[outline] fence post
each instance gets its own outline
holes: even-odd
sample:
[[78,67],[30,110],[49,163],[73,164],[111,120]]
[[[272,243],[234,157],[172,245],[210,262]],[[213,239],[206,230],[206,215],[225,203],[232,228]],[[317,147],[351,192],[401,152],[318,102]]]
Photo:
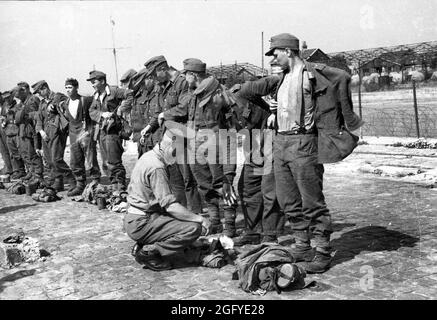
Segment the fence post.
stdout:
[[[361,68],[361,64],[359,61],[358,66],[359,81],[358,90],[358,97],[359,115],[362,120],[362,111],[361,94],[361,87],[362,81]],[[360,127],[360,138],[363,139],[362,127]]]
[[414,106],[415,116],[416,128],[417,138],[420,138],[419,122],[418,115],[417,99],[416,96],[416,84],[414,80],[412,81],[413,85],[413,94]]

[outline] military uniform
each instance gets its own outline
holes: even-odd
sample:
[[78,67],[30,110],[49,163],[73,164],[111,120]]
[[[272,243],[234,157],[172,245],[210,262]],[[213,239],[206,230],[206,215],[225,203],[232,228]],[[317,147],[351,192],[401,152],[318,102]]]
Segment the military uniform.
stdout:
[[5,132],[6,118],[7,117],[8,103],[2,98],[10,96],[9,92],[3,93],[1,98],[2,101],[0,105],[0,153],[2,157],[4,164],[4,168],[2,174],[12,175],[13,169],[10,154],[7,145],[7,136]]
[[[20,138],[19,137],[19,126],[15,122],[15,114],[17,110],[17,104],[14,99],[10,99],[10,102],[5,102],[3,106],[6,116],[4,124],[4,132],[6,136],[6,143],[11,159],[12,169],[13,173],[12,178],[18,178],[22,177],[26,175],[25,164],[19,149]],[[15,95],[12,91],[10,95]]]
[[[176,194],[178,201],[184,206],[186,206],[195,213],[202,213],[201,200],[196,181],[190,168],[186,161],[183,162],[171,164],[168,168],[173,189]],[[158,97],[159,108],[161,112],[165,112],[169,111],[177,106],[188,92],[188,84],[185,79],[185,76],[179,72],[175,72],[172,79],[163,84],[161,87]],[[145,66],[153,72],[160,64],[167,62],[163,56],[158,56],[151,59],[145,63]],[[187,119],[186,117],[180,117],[174,116],[171,120],[182,123],[186,123]],[[154,129],[158,127],[157,120],[159,119],[155,118],[151,120],[151,125]]]
[[[122,154],[124,151],[122,143],[122,139],[119,134],[121,130],[121,125],[120,118],[115,115],[118,108],[121,108],[121,112],[126,112],[130,111],[133,98],[132,90],[119,88],[114,86],[107,85],[101,96],[97,91],[94,95],[93,101],[90,107],[90,118],[97,123],[96,129],[98,130],[95,134],[99,134],[99,144],[106,152],[111,183],[122,189],[126,188],[126,171],[122,162]],[[114,112],[113,118],[105,121],[102,117],[102,112]],[[96,75],[102,74],[106,76],[103,72],[96,71],[91,72],[89,81],[95,78]]]
[[[242,210],[245,218],[247,235],[251,236],[255,239],[262,240],[258,235],[263,235],[262,241],[277,241],[277,238],[283,231],[285,221],[283,212],[281,211],[277,200],[275,188],[275,177],[272,165],[270,159],[264,159],[264,130],[266,127],[267,118],[271,114],[269,106],[261,97],[251,93],[252,88],[246,86],[237,92],[232,96],[235,100],[234,110],[236,126],[239,130],[246,130],[248,142],[244,142],[249,148],[248,156],[245,161],[238,183],[238,189],[241,201]],[[279,81],[279,77],[269,77],[273,85]],[[250,86],[256,86],[260,82],[254,81]]]
[[[67,98],[64,94],[60,93],[50,92],[49,97],[41,99],[39,109],[36,115],[36,133],[43,131],[47,134],[48,140],[41,139],[37,144],[36,149],[40,149],[42,148],[50,169],[49,178],[55,179],[55,183],[59,184],[59,190],[63,190],[63,178],[65,177],[71,179],[73,178],[72,172],[70,168],[64,160],[64,155],[68,132],[66,128],[62,128],[60,116],[58,108],[61,102],[65,101]],[[42,86],[46,85],[46,81],[40,81],[32,86],[35,92],[38,92]],[[48,109],[51,104],[56,109],[53,111],[49,111]]]
[[19,128],[19,151],[21,154],[27,168],[34,178],[39,180],[43,180],[43,164],[42,159],[36,152],[35,146],[38,144],[38,136],[35,130],[36,116],[40,102],[39,98],[31,94],[28,94],[24,101],[23,101],[16,106],[15,121]]

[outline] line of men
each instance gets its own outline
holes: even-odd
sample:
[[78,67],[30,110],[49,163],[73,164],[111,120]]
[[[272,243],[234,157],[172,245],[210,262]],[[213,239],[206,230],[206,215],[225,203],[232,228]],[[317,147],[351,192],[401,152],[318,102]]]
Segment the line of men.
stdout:
[[[69,190],[69,196],[84,189],[86,167],[94,180],[100,178],[96,152],[96,142],[101,146],[102,159],[106,159],[113,190],[126,190],[126,172],[122,162],[122,139],[128,139],[125,119],[129,118],[133,131],[133,141],[137,142],[139,160],[134,167],[127,190],[129,207],[124,219],[124,227],[127,233],[136,243],[134,253],[136,260],[152,270],[166,270],[171,268],[171,257],[190,247],[200,235],[222,233],[233,238],[236,245],[265,242],[277,242],[277,237],[284,232],[285,218],[289,220],[295,243],[289,250],[308,272],[325,272],[331,263],[330,235],[332,231],[330,214],[323,194],[323,164],[340,161],[351,153],[357,142],[345,129],[356,130],[363,122],[352,110],[349,74],[338,69],[303,61],[300,55],[298,38],[286,33],[272,37],[270,50],[265,55],[274,57],[272,64],[275,74],[258,80],[235,86],[229,90],[206,71],[206,64],[196,57],[183,60],[184,69],[180,72],[171,67],[163,56],[156,56],[148,60],[140,71],[128,70],[121,79],[122,88],[108,86],[104,72],[92,71],[88,80],[95,89],[94,97],[80,97],[77,92],[78,82],[72,78],[65,82],[68,98],[52,93],[44,80],[33,86],[42,98],[42,102],[30,94],[24,83],[18,84],[17,93],[23,87],[26,94],[15,94],[19,100],[13,124],[21,126],[19,110],[23,109],[29,127],[24,144],[21,131],[17,133],[20,139],[10,144],[11,137],[6,133],[7,144],[12,160],[17,154],[14,147],[26,150],[25,165],[36,179],[41,179],[42,168],[38,148],[38,137],[46,142],[55,183],[62,184],[61,177],[74,176],[74,188]],[[273,148],[273,171],[261,171],[267,161],[255,161],[252,155],[263,150],[264,138],[254,139],[249,133],[250,155],[246,158],[238,186],[246,226],[243,235],[237,237],[235,221],[237,202],[233,185],[236,169],[235,162],[221,159],[223,147],[219,143],[219,131],[232,129],[263,130],[274,129]],[[174,133],[167,124],[176,123],[195,134],[183,134],[183,147],[192,150],[196,156],[194,163],[187,161],[186,154],[175,162]],[[69,128],[71,151],[70,171],[59,158],[60,150],[65,147],[65,127]],[[52,113],[59,117],[57,132],[50,131],[49,119]],[[216,150],[210,154],[203,149],[207,141],[213,141]],[[20,165],[14,160],[12,165],[14,177],[21,176]],[[201,214],[203,202],[208,210],[208,220]],[[224,148],[232,148],[231,144],[226,141]],[[221,210],[224,216],[224,225],[221,221]],[[6,120],[6,129],[12,122]],[[313,235],[314,248],[310,240]],[[48,110],[47,116],[41,110]]]

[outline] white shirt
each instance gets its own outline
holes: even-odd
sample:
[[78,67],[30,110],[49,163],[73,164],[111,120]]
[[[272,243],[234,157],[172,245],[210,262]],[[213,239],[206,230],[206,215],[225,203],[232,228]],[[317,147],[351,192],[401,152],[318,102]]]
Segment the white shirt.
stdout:
[[68,109],[71,115],[75,118],[77,117],[77,113],[80,100],[80,99],[73,100],[71,99],[69,100]]

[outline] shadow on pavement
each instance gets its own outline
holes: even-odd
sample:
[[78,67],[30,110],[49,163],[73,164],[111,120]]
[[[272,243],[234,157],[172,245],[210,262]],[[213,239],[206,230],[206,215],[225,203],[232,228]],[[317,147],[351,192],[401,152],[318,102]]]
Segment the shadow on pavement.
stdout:
[[337,251],[331,266],[353,259],[357,255],[364,251],[376,252],[381,251],[395,251],[402,247],[414,247],[419,240],[420,239],[394,230],[389,230],[384,227],[378,226],[369,226],[343,233],[340,238],[331,241],[332,248]]
[[31,276],[36,273],[36,269],[31,269],[29,270],[21,270],[14,273],[6,276],[2,278],[0,278],[0,292],[4,291],[5,286],[3,285],[7,282],[12,282],[25,277]]
[[37,205],[36,203],[34,204],[29,204],[13,206],[5,207],[0,209],[0,214],[5,214],[14,211],[18,210],[23,209]]

